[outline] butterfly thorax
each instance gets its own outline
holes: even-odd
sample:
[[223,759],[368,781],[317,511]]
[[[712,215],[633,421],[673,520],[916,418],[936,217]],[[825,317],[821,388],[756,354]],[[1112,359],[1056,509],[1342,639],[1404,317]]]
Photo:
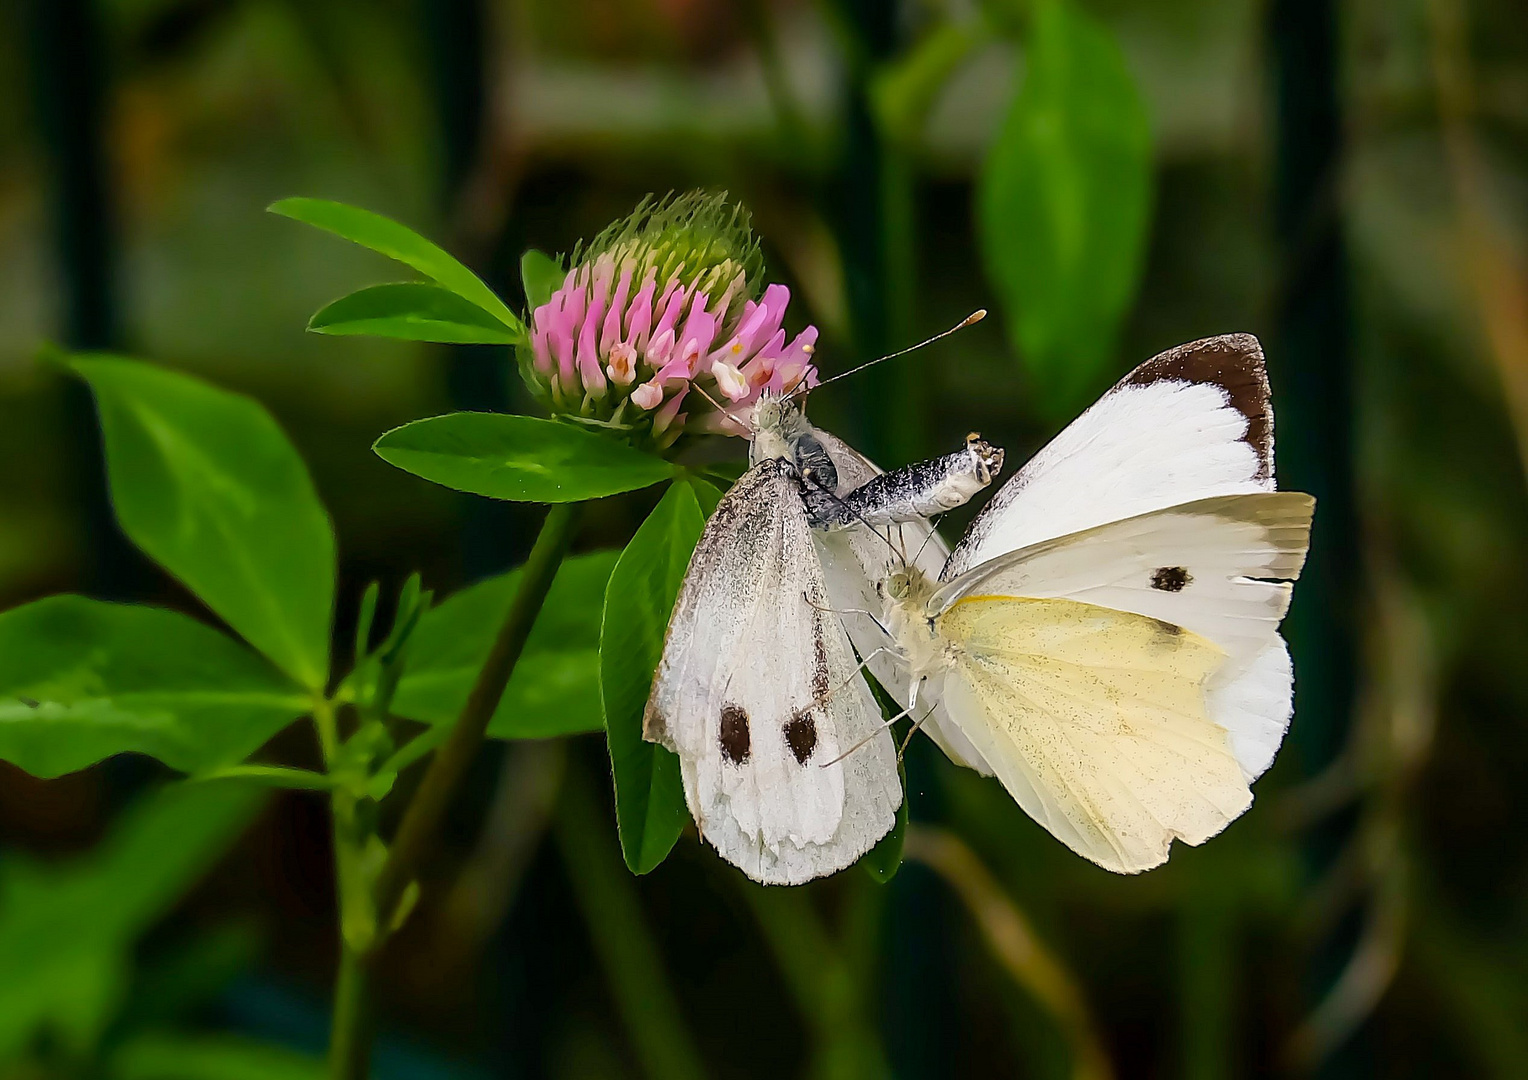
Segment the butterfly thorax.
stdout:
[[783,459],[792,465],[798,477],[809,489],[825,491],[831,495],[837,495],[838,479],[836,466],[801,410],[790,398],[763,396],[755,405],[752,417],[753,432],[750,447],[750,464],[755,465],[764,460]]
[[914,565],[889,575],[881,587],[885,603],[885,623],[906,663],[915,677],[934,673],[945,665],[948,643],[936,633],[933,620],[928,616],[928,606],[937,584]]

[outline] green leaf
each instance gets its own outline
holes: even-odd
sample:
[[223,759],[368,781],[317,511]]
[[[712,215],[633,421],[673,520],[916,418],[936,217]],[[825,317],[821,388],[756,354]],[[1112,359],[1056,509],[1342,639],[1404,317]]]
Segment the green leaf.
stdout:
[[915,145],[922,136],[930,112],[950,79],[974,50],[990,40],[991,32],[985,20],[978,18],[966,21],[945,21],[937,23],[915,44],[894,60],[881,66],[872,82],[872,101],[881,129],[902,144]]
[[1049,416],[1068,416],[1102,389],[1120,325],[1136,296],[1149,224],[1152,180],[1151,138],[1146,110],[1120,49],[1108,32],[1067,0],[1041,0],[1036,6],[1024,81],[982,166],[978,192],[978,231],[988,275],[1002,303],[1012,341]]
[[126,535],[244,637],[302,685],[319,691],[327,684],[330,623],[335,591],[336,555],[332,527],[303,462],[270,414],[253,399],[209,386],[198,379],[128,360],[77,356],[69,365],[89,382],[99,404],[112,502]]
[[[598,649],[601,608],[606,585],[618,553],[607,551],[567,558],[561,566],[502,699],[490,723],[488,735],[499,738],[540,738],[594,731],[601,729]],[[520,570],[487,579],[454,595],[422,616],[411,638],[407,664],[393,700],[394,714],[434,724],[455,722],[519,586]]]
[[529,311],[533,312],[536,308],[545,304],[566,279],[567,272],[557,260],[535,249],[528,249],[521,258],[521,276]]
[[307,198],[289,198],[270,205],[270,211],[330,232],[408,265],[490,315],[517,336],[524,334],[523,326],[501,299],[470,270],[441,248],[401,224],[367,210],[332,201]]
[[878,884],[887,884],[895,877],[903,861],[903,852],[909,816],[909,798],[907,790],[905,769],[899,761],[898,769],[901,785],[903,789],[903,797],[896,813],[894,825],[890,832],[859,860],[859,864]]
[[309,320],[308,329],[315,332],[336,335],[368,335],[409,340],[459,344],[513,344],[520,340],[519,336],[473,304],[451,291],[427,283],[408,282],[371,286],[326,305]]
[[0,757],[36,776],[51,777],[78,770],[117,753],[134,752],[150,755],[181,771],[198,772],[240,762],[308,709],[307,699],[262,659],[224,635],[182,614],[162,609],[114,604],[73,596],[57,596],[0,614]]
[[324,1080],[328,1073],[322,1060],[283,1047],[234,1036],[193,1036],[150,1034],[129,1040],[112,1054],[109,1075],[114,1080]]
[[617,821],[625,863],[636,874],[647,874],[668,856],[688,817],[677,756],[665,748],[642,740],[643,718],[655,671],[661,655],[669,617],[706,519],[690,482],[675,482],[622,552],[607,586],[600,644],[600,681],[615,790]]
[[106,1026],[126,990],[133,942],[195,882],[248,824],[263,799],[247,784],[172,785],[137,802],[116,821],[107,837],[86,855],[61,865],[40,866],[12,854],[0,863],[0,1062],[8,1059],[44,1030],[78,1053],[88,1050]]
[[551,420],[508,414],[465,412],[419,420],[385,433],[373,448],[387,462],[423,478],[462,491],[505,500],[549,503],[582,501],[647,487],[672,476],[676,469],[663,459],[615,441],[604,435]]

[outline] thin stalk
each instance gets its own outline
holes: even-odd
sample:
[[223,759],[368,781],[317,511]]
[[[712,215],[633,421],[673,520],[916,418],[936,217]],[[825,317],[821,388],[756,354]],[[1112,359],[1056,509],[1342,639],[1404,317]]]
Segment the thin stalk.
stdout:
[[707,1074],[672,987],[663,970],[660,951],[643,916],[640,899],[610,836],[608,820],[602,820],[586,773],[576,765],[567,770],[554,829],[575,899],[580,907],[614,999],[645,1074],[652,1080],[702,1080]]
[[441,749],[437,752],[407,808],[374,889],[376,909],[383,926],[389,925],[395,908],[430,847],[459,784],[481,744],[532,627],[577,527],[579,504],[557,504],[551,508],[523,570],[521,584],[460,715]]
[[1112,1080],[1114,1071],[1083,993],[1064,964],[1043,945],[1023,913],[967,845],[949,830],[914,824],[907,831],[905,850],[907,858],[922,862],[946,880],[967,906],[992,953],[1011,977],[1049,1012],[1070,1044],[1072,1080]]
[[342,946],[335,986],[329,1054],[329,1072],[332,1080],[366,1080],[369,1070],[370,1048],[370,1034],[366,1001],[366,983],[365,958],[346,942]]

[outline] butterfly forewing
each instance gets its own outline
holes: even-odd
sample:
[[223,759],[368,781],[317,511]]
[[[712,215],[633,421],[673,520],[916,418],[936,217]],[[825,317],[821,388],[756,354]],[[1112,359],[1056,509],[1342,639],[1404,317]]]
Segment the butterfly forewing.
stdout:
[[1239,333],[1199,341],[1167,351],[1137,367],[1029,461],[990,501],[952,554],[943,576],[949,579],[995,557],[1035,543],[1170,506],[1214,496],[1274,490],[1273,419],[1262,349],[1254,336]]
[[[880,729],[881,718],[831,601],[796,483],[784,462],[768,459],[750,469],[718,505],[694,554],[675,608],[646,717],[645,735],[674,749],[680,758],[687,802],[704,838],[749,876],[767,883],[797,883],[850,866],[891,828],[901,795],[891,735]],[[840,754],[867,738],[865,745],[835,764]]]

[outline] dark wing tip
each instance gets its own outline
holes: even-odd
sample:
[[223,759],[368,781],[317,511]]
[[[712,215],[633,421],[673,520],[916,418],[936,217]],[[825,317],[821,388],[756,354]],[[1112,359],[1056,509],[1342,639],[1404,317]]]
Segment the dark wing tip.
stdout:
[[1259,480],[1273,476],[1273,413],[1263,351],[1257,338],[1252,334],[1238,333],[1202,339],[1170,349],[1141,364],[1121,381],[1120,386],[1143,386],[1162,381],[1174,381],[1215,384],[1225,392],[1229,403],[1247,418],[1248,426],[1244,439],[1259,456]]

